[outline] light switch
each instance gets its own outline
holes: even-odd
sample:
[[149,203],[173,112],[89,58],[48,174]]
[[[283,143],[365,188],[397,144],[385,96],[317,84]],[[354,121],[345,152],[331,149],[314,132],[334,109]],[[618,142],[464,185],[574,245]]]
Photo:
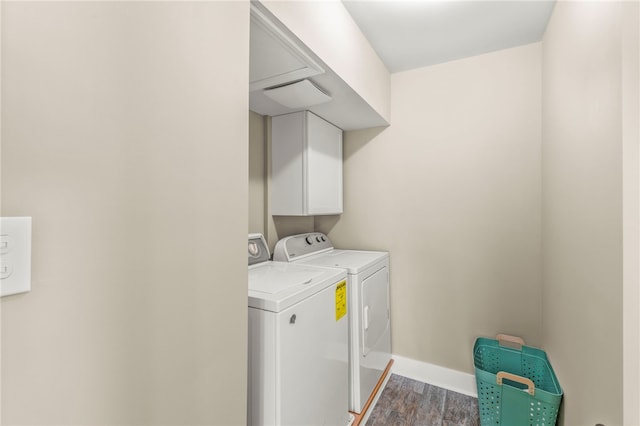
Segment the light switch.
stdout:
[[0,284],[1,296],[6,296],[30,291],[31,287],[31,217],[8,217],[4,218],[0,218]]
[[12,238],[9,237],[9,235],[0,235],[0,254],[3,254],[7,253],[10,247],[12,242]]
[[9,277],[10,276],[12,272],[12,268],[10,264],[0,264],[0,279],[4,279]]

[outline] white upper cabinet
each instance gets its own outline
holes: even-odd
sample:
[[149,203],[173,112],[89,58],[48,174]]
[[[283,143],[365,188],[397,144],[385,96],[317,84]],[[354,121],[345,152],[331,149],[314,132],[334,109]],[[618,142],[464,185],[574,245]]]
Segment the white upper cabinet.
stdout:
[[307,111],[272,117],[272,164],[271,215],[296,216],[325,215],[339,214],[343,213],[342,134],[342,130],[312,113]]

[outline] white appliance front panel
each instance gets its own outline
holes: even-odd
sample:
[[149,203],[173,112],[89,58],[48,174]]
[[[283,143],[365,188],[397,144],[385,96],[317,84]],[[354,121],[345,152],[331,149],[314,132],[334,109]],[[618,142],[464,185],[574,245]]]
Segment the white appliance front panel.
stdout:
[[278,326],[280,350],[280,358],[278,362],[281,372],[276,390],[283,398],[281,417],[282,424],[291,425],[346,425],[349,419],[348,410],[348,314],[336,321],[336,286],[332,286],[311,298],[286,310],[279,315]]
[[387,267],[377,271],[373,274],[365,278],[360,284],[362,297],[361,298],[361,337],[362,353],[365,358],[372,349],[376,347],[386,331],[389,327],[389,308],[388,285],[389,280]]
[[[351,338],[350,343],[350,371],[351,377],[350,398],[350,409],[360,414],[391,358],[391,343],[389,309],[389,269],[387,257],[372,267],[358,274],[349,274],[350,295],[355,302],[350,323]],[[369,306],[366,313],[369,318],[365,318],[365,306]],[[365,354],[365,341],[367,345],[367,351]],[[365,330],[367,320],[368,325]]]
[[248,417],[250,425],[345,425],[349,422],[348,405],[348,312],[336,320],[336,287],[340,283],[336,283],[279,313],[249,308],[249,394]]

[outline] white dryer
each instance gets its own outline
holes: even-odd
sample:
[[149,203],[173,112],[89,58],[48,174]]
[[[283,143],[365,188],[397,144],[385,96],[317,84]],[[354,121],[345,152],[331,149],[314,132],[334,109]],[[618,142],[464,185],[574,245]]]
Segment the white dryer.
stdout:
[[346,303],[346,276],[345,270],[269,261],[269,252],[263,235],[250,233],[248,243],[248,292],[249,310],[248,397],[248,425],[347,425],[354,419],[348,412],[348,307]]
[[327,236],[321,233],[315,232],[287,237],[280,240],[274,250],[274,260],[317,266],[344,269],[348,275],[348,304],[350,312],[349,321],[349,407],[350,411],[360,414],[378,382],[382,377],[391,357],[390,315],[389,310],[389,252],[348,250],[335,249]]

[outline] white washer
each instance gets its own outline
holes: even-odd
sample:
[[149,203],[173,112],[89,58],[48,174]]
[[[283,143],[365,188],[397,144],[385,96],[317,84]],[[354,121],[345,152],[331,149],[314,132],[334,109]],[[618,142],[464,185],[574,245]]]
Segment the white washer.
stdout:
[[350,312],[349,321],[349,369],[350,373],[349,388],[349,408],[352,412],[361,413],[367,401],[384,372],[391,358],[391,346],[389,304],[389,256],[387,252],[373,251],[341,250],[335,249],[327,236],[321,233],[314,232],[286,237],[278,242],[274,250],[274,260],[292,262],[299,264],[345,269],[348,275],[348,303]]
[[269,252],[263,235],[250,233],[248,243],[249,270],[248,275],[249,329],[248,376],[248,425],[347,425],[354,419],[348,412],[348,308],[346,304],[346,274],[344,270],[269,261]]

